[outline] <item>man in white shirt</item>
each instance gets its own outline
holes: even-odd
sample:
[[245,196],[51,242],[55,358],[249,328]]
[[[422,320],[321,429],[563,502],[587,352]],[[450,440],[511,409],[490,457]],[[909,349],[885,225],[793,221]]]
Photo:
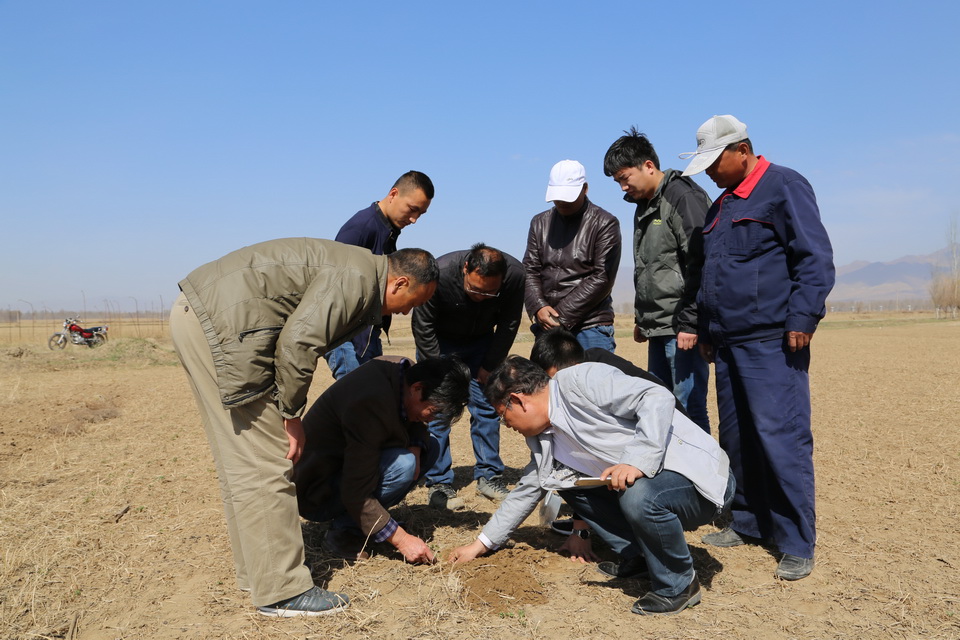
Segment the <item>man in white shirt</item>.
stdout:
[[[700,588],[683,532],[708,523],[729,506],[735,486],[727,457],[712,438],[675,408],[673,395],[656,383],[629,376],[603,363],[584,363],[558,371],[552,381],[539,365],[513,355],[489,377],[485,393],[507,426],[525,436],[532,455],[524,474],[473,543],[453,549],[449,558],[455,562],[469,561],[501,546],[529,515],[546,492],[555,489],[622,559],[621,564],[637,569],[645,561],[653,589],[635,601],[631,611],[641,615],[672,614],[701,602]],[[583,488],[575,483],[586,475],[608,479],[610,488]],[[625,576],[627,572],[614,569],[612,575]]]

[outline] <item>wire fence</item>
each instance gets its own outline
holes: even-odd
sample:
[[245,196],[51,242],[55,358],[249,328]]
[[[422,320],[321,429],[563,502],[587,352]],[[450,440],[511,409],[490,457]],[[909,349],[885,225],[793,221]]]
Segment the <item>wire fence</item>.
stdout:
[[[129,338],[160,339],[167,335],[167,316],[151,317],[127,317],[122,317],[116,315],[85,318],[78,324],[85,328],[108,324],[108,339]],[[30,314],[24,314],[12,321],[4,321],[0,312],[0,343],[11,344],[18,344],[38,342],[44,344],[53,334],[64,330],[63,323],[66,316],[58,318],[30,317]]]

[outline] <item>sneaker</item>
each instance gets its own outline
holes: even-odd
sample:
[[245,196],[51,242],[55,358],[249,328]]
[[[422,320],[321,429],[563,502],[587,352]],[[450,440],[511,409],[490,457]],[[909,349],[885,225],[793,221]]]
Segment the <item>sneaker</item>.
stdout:
[[510,493],[503,479],[499,474],[490,478],[481,477],[477,481],[477,492],[487,498],[494,501],[498,502],[504,499]]
[[814,567],[814,558],[804,558],[788,554],[784,554],[779,563],[774,577],[784,580],[792,581],[801,579],[809,576]]
[[687,608],[700,604],[701,598],[700,586],[696,575],[690,583],[686,589],[676,596],[670,597],[661,596],[652,592],[647,593],[636,601],[631,610],[634,614],[643,615],[674,615]]
[[638,555],[620,562],[604,561],[597,564],[597,571],[612,578],[644,578],[648,576],[648,569],[643,555]]
[[573,518],[567,518],[565,519],[557,519],[552,521],[550,526],[553,531],[562,535],[570,535],[573,530]]
[[720,531],[708,534],[701,539],[703,543],[718,547],[734,547],[746,544],[746,540],[739,534],[728,526]]
[[330,529],[326,534],[321,544],[321,548],[326,554],[352,562],[360,560],[365,560],[370,557],[370,553],[364,549],[366,540],[348,531],[340,529]]
[[429,502],[430,506],[440,509],[457,510],[461,509],[465,507],[465,501],[460,497],[450,484],[434,484],[429,491]]
[[257,607],[258,612],[264,616],[287,618],[305,616],[317,616],[338,613],[349,607],[349,598],[344,594],[328,591],[315,586],[309,590],[297,596],[266,606]]

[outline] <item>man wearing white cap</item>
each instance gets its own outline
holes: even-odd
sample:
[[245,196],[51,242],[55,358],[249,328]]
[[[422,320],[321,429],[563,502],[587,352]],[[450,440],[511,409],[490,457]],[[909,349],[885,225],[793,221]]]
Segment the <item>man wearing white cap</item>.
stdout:
[[611,294],[620,260],[621,238],[618,220],[613,215],[592,203],[587,197],[588,186],[583,165],[575,160],[564,160],[554,165],[551,171],[545,199],[555,205],[534,217],[531,222],[523,263],[525,274],[525,307],[534,322],[532,329],[535,334],[560,326],[572,331],[584,349],[598,347],[613,351],[615,347],[613,322],[614,316]]
[[709,118],[698,130],[698,150],[680,157],[693,157],[684,176],[704,171],[724,191],[708,211],[704,225],[704,262],[698,298],[698,343],[706,360],[715,361],[720,444],[729,455],[737,486],[732,508],[733,520],[729,528],[703,537],[705,543],[726,548],[770,539],[782,554],[775,576],[789,581],[806,577],[813,570],[816,535],[809,381],[810,341],[825,310],[825,300],[835,281],[831,244],[821,221],[813,189],[803,176],[754,154],[746,125],[730,115]]

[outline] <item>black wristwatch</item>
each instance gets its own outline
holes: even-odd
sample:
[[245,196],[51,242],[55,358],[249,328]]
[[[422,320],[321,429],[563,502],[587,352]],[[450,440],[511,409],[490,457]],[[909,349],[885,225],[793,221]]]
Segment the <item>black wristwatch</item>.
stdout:
[[571,535],[576,535],[582,539],[589,540],[591,536],[591,533],[589,529],[574,529],[571,531]]

